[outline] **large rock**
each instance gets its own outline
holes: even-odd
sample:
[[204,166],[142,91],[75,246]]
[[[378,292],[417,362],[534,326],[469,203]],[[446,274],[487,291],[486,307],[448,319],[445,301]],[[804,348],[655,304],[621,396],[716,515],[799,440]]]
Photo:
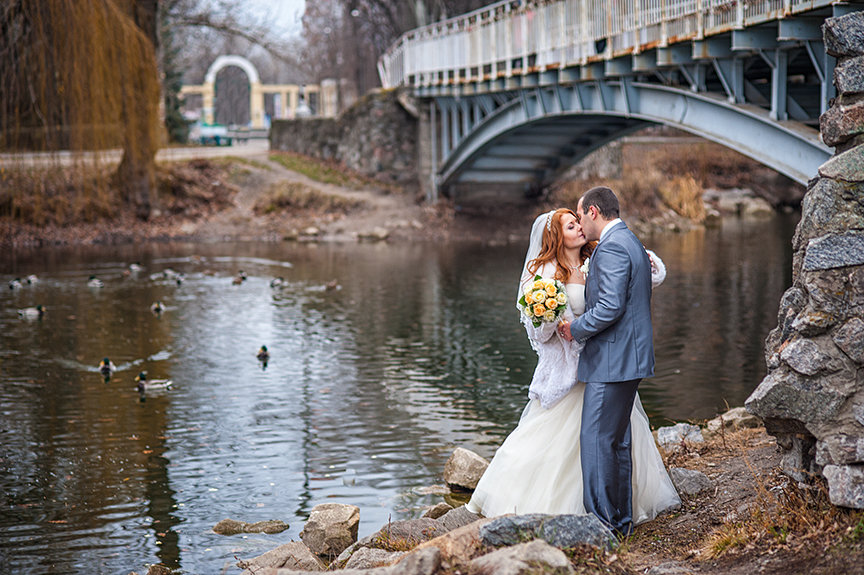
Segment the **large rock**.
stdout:
[[453,453],[446,463],[444,470],[444,480],[452,489],[467,490],[472,490],[476,488],[478,482],[488,466],[489,462],[477,454],[469,450],[460,447],[455,449]]
[[381,549],[362,547],[355,552],[350,558],[345,565],[345,569],[368,569],[383,566],[390,565],[406,553],[403,551],[396,551],[392,552]]
[[851,57],[864,55],[864,12],[854,12],[846,15],[825,20],[823,27],[823,33],[826,51],[831,55],[837,57]]
[[692,496],[706,490],[713,490],[715,486],[713,482],[703,473],[696,470],[691,470],[683,468],[673,467],[669,469],[669,474],[672,481],[679,493],[681,493]]
[[417,546],[417,550],[429,547],[435,547],[439,549],[442,562],[447,562],[452,566],[476,555],[483,546],[479,532],[482,526],[493,520],[484,518],[448,532],[438,537]]
[[437,519],[444,515],[453,509],[453,507],[445,502],[440,502],[426,511],[422,517],[432,519]]
[[359,508],[355,506],[335,503],[327,503],[315,506],[312,510],[309,518],[300,534],[301,540],[316,554],[327,557],[335,557],[357,540],[359,524]]
[[804,262],[803,271],[810,271],[825,270],[842,267],[864,265],[864,233],[860,232],[850,231],[846,233],[829,234],[809,241],[807,247]]
[[560,550],[540,540],[536,540],[495,551],[473,560],[470,564],[469,575],[529,575],[542,573],[547,574],[569,574],[574,572],[572,567],[566,555]]
[[757,414],[763,418],[794,419],[806,424],[831,420],[837,415],[846,398],[845,394],[822,384],[818,379],[805,378],[791,371],[781,368],[769,373],[747,400],[744,406],[752,413]]
[[855,316],[847,322],[838,330],[833,335],[833,341],[849,358],[859,364],[864,363],[864,320]]
[[864,181],[864,146],[857,146],[840,154],[836,155],[823,164],[819,169],[819,175],[826,178],[848,182],[860,182]]
[[[438,570],[441,564],[440,553],[435,547],[405,554],[394,564],[384,567],[378,567],[367,569],[359,569],[355,568],[339,570],[340,575],[434,575]],[[313,571],[269,568],[256,571],[254,575],[318,575]]]
[[404,550],[412,548],[421,543],[435,538],[447,532],[447,528],[437,520],[425,518],[419,518],[392,522],[383,527],[379,531],[372,535],[369,546],[389,550]]
[[858,135],[864,133],[864,100],[859,99],[849,100],[841,97],[840,101],[820,116],[820,132],[824,143],[829,146],[838,146],[848,141]]
[[213,527],[213,531],[218,534],[225,535],[232,535],[242,533],[261,533],[274,534],[279,533],[289,528],[288,524],[280,520],[271,520],[248,523],[228,518],[220,521]]
[[833,373],[841,370],[844,366],[842,360],[836,356],[836,347],[830,338],[824,337],[817,339],[798,338],[792,341],[785,346],[780,355],[781,359],[795,371],[804,375],[812,376],[821,373]]
[[399,559],[397,563],[385,569],[389,570],[383,575],[433,575],[437,571],[441,564],[441,556],[440,552],[437,548],[431,547],[430,548],[418,549],[411,552]]
[[462,505],[446,513],[437,519],[444,527],[448,531],[470,524],[480,519],[480,516],[469,511],[466,506]]
[[864,57],[860,56],[841,61],[834,69],[834,80],[838,93],[845,94],[864,92]]
[[258,575],[261,570],[269,568],[283,568],[297,570],[317,572],[324,571],[327,566],[301,542],[291,542],[282,545],[264,554],[247,561],[238,561],[237,566],[244,570],[242,575]]
[[527,514],[502,516],[487,523],[480,528],[481,542],[485,545],[495,547],[514,545],[532,539],[541,539],[556,547],[565,548],[581,544],[589,544],[597,547],[610,549],[618,543],[609,529],[593,514],[572,515]]
[[864,509],[864,466],[858,465],[843,465],[839,466],[829,465],[823,469],[823,473],[827,480],[829,488],[829,496],[832,503],[839,506]]
[[684,442],[695,443],[705,442],[700,429],[698,426],[685,423],[679,423],[673,426],[661,427],[656,430],[656,437],[658,444],[667,451],[674,452],[680,451]]
[[824,436],[817,447],[816,456],[816,462],[820,465],[826,465],[830,464],[839,465],[855,464],[864,462],[864,436],[855,436],[845,433],[836,433]]
[[826,20],[823,28],[826,50],[838,58],[834,74],[839,93],[821,120],[823,142],[837,145],[837,153],[820,167],[818,177],[812,180],[802,204],[802,215],[793,242],[792,275],[795,303],[785,308],[782,304],[778,325],[767,337],[765,353],[768,373],[746,403],[747,409],[763,418],[767,431],[776,437],[782,451],[781,469],[798,481],[807,481],[820,471],[827,478],[831,500],[836,504],[864,508],[864,420],[864,388],[861,384],[861,361],[864,357],[864,134],[864,73],[864,13],[858,12]]
[[707,422],[706,427],[702,431],[703,438],[710,439],[719,435],[723,431],[731,431],[748,428],[755,428],[762,425],[761,419],[750,413],[743,407],[738,407],[730,409],[726,412]]

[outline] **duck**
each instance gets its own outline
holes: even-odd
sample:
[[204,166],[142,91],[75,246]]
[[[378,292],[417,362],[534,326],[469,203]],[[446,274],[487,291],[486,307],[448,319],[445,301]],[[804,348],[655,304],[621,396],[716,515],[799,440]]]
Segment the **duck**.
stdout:
[[39,280],[39,278],[34,274],[29,274],[26,279],[27,283],[31,285],[36,284]]
[[133,263],[128,266],[128,270],[132,273],[138,273],[144,270],[144,267],[139,263],[141,262],[137,262]]
[[161,390],[170,389],[172,385],[172,380],[166,379],[148,379],[147,376],[146,371],[142,371],[135,377],[136,385],[136,389],[142,394],[147,391]]
[[273,278],[270,282],[270,286],[271,288],[275,288],[283,286],[285,282],[284,278],[280,276],[280,277]]
[[156,315],[161,315],[161,314],[165,309],[165,308],[164,304],[160,301],[155,301],[157,302],[152,303],[150,307],[151,312],[155,314]]
[[270,359],[270,355],[266,345],[262,345],[260,349],[258,350],[257,354],[257,358],[259,361],[266,362]]
[[41,304],[34,307],[19,309],[18,312],[19,317],[30,320],[38,319],[42,319],[45,309]]
[[112,376],[116,370],[115,366],[108,357],[104,357],[99,364],[99,370],[106,382],[111,379]]
[[333,279],[325,284],[325,290],[328,291],[339,289],[340,287],[337,280]]
[[88,279],[87,286],[95,288],[102,288],[104,285],[103,281],[98,278],[94,275],[90,275]]
[[14,290],[19,289],[22,287],[22,283],[20,278],[16,278],[12,280],[8,283],[9,289],[10,289]]

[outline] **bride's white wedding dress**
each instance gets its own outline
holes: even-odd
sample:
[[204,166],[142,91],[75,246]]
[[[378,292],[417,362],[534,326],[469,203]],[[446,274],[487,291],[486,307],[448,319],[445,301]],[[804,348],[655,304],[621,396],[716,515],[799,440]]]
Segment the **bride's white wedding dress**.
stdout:
[[[585,383],[575,383],[580,346],[574,342],[567,342],[557,335],[554,324],[545,323],[536,329],[527,321],[526,326],[532,345],[538,354],[538,363],[529,392],[530,399],[516,428],[501,445],[477,486],[467,507],[470,511],[490,517],[511,513],[585,514],[580,459],[580,430]],[[631,416],[632,494],[633,524],[650,520],[664,510],[680,505],[680,499],[668,475],[651,433],[648,420],[637,394]],[[565,317],[568,321],[585,311],[584,284],[566,284],[569,302]],[[540,275],[553,277],[547,268]]]

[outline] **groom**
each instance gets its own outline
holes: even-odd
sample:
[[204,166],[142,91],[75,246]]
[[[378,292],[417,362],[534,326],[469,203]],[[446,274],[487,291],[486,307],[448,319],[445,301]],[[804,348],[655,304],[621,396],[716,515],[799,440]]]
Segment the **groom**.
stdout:
[[569,341],[575,340],[586,343],[578,367],[578,380],[586,382],[581,429],[581,462],[584,484],[583,498],[586,511],[594,514],[621,536],[627,536],[632,529],[631,456],[630,415],[640,379],[653,376],[654,360],[650,303],[652,289],[650,260],[642,244],[619,217],[619,202],[613,191],[606,187],[595,187],[586,192],[578,202],[577,212],[586,240],[600,240],[590,259],[586,287],[586,312],[571,323],[563,322],[558,328],[561,336]]

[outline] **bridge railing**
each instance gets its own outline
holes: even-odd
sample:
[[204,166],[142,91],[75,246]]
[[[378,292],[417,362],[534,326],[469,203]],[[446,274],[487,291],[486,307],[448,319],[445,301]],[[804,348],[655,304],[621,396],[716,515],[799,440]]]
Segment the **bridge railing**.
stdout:
[[379,59],[378,67],[383,87],[404,85],[421,86],[475,82],[585,64],[660,47],[687,40],[697,40],[832,4],[834,0],[731,0],[550,0],[544,1],[504,0],[470,13],[407,32]]

